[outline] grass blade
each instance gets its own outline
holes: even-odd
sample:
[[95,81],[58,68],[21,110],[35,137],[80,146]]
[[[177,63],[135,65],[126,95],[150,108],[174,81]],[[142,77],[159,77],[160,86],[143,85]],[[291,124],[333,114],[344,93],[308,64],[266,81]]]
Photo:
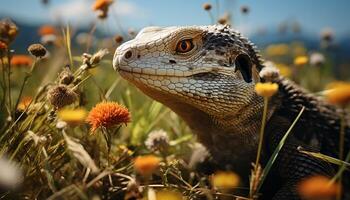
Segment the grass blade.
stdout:
[[348,169],[350,169],[350,163],[340,160],[336,158],[334,158],[330,156],[325,155],[320,153],[312,152],[304,150],[300,147],[298,148],[299,152],[309,155],[327,162],[341,166],[344,165],[346,165],[344,166]]
[[291,126],[289,128],[286,133],[280,141],[278,145],[270,158],[267,164],[262,173],[261,179],[257,187],[257,192],[259,191],[264,181],[268,174],[279,153],[279,152],[282,148],[288,136],[295,125],[297,121],[298,121],[305,109],[303,106],[296,118],[293,122]]

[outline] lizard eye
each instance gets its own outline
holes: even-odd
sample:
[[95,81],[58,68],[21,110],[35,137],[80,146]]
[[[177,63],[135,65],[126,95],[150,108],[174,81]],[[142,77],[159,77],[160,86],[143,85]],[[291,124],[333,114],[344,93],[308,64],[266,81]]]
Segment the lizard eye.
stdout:
[[184,39],[186,40],[182,40],[178,42],[176,47],[176,51],[180,53],[184,53],[188,52],[193,49],[194,45],[193,44],[192,39]]

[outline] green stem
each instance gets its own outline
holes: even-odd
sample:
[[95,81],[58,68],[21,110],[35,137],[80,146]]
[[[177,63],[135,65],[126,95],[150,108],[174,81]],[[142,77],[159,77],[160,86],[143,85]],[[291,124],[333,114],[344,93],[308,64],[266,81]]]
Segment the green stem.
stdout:
[[268,97],[264,97],[264,106],[263,111],[262,124],[260,130],[259,141],[257,155],[254,168],[256,169],[254,170],[258,169],[258,167],[260,160],[262,147],[264,135],[264,130],[265,130],[267,114],[268,102]]
[[12,161],[19,150],[27,140],[27,139],[28,138],[24,137],[19,144],[11,156],[10,159]]
[[[345,131],[345,109],[342,109],[341,115],[340,118],[340,124],[339,143],[339,159],[342,160],[344,156],[344,149]],[[336,175],[334,176],[330,182],[333,183],[338,179],[338,181],[340,184],[341,186],[342,182],[342,174],[346,167],[343,163]],[[342,195],[342,190],[340,186],[336,198],[338,200],[340,200]],[[346,159],[348,160],[346,161],[347,163],[350,155],[350,151]]]
[[8,89],[8,101],[9,105],[8,106],[10,110],[9,113],[11,115],[12,102],[11,97],[11,77],[10,79],[11,73],[11,64],[10,53],[8,49],[7,54],[8,64],[7,62],[8,67],[7,74],[8,83],[7,87],[8,85],[7,91]]
[[22,96],[23,91],[26,84],[28,80],[32,75],[32,73],[35,67],[37,60],[38,59],[35,59],[32,65],[30,70],[26,75],[21,86],[19,95],[16,102],[15,106],[15,110],[16,109],[19,103]]
[[342,110],[340,118],[340,127],[339,144],[339,159],[342,160],[344,156],[344,147],[345,131],[345,118],[344,114],[345,112],[346,111]]
[[294,121],[280,141],[278,145],[274,151],[272,155],[268,161],[262,173],[259,183],[257,187],[256,193],[258,193],[261,187],[271,168],[277,157],[279,152],[283,146],[288,136],[295,125],[301,116],[305,109],[305,107],[302,107],[302,108],[298,115]]
[[349,151],[346,157],[345,162],[345,163],[342,164],[335,176],[331,179],[330,184],[333,184],[337,179],[341,179],[339,178],[343,175],[342,174],[346,168],[347,165],[345,164],[348,163],[350,160],[350,151]]
[[209,16],[211,21],[211,24],[215,24],[215,21],[213,15],[211,11],[208,11]]

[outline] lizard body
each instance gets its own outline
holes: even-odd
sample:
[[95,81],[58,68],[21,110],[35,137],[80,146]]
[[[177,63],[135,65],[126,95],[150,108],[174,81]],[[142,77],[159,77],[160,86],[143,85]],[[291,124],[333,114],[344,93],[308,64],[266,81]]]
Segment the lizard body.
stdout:
[[[302,178],[315,174],[332,176],[336,168],[314,158],[304,155],[297,151],[297,146],[309,147],[328,155],[338,157],[338,146],[340,113],[337,109],[310,95],[302,89],[280,76],[272,78],[264,74],[264,65],[254,45],[240,34],[226,26],[189,26],[187,27],[169,27],[165,28],[149,27],[142,30],[134,39],[123,44],[116,51],[113,62],[113,66],[124,78],[132,83],[147,95],[167,106],[181,117],[198,137],[199,141],[205,145],[218,164],[227,169],[231,169],[239,173],[243,179],[248,176],[257,151],[258,135],[261,123],[263,104],[263,98],[257,95],[254,90],[254,86],[258,82],[269,80],[278,83],[280,87],[278,94],[271,99],[267,115],[268,121],[266,129],[265,147],[263,153],[263,165],[271,154],[281,138],[291,124],[301,107],[305,106],[305,112],[279,155],[277,162],[269,179],[281,183],[272,187],[265,185],[262,199],[300,199],[295,190],[295,186]],[[350,130],[348,125],[346,129],[347,135],[345,152],[349,151],[349,138]]]

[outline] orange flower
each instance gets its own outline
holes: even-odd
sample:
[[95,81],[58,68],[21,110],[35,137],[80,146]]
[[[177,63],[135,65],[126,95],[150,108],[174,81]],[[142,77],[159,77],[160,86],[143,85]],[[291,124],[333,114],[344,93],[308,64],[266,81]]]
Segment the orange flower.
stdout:
[[1,41],[0,42],[0,50],[8,49],[6,48],[8,47],[7,44]]
[[115,102],[101,102],[96,105],[89,113],[87,118],[87,122],[92,126],[91,130],[94,131],[98,128],[100,127],[109,128],[114,126],[119,125],[122,123],[126,123],[130,122],[130,114],[127,108]]
[[142,175],[146,176],[152,174],[159,166],[160,159],[158,157],[151,155],[148,155],[144,156],[138,156],[134,161],[134,169],[139,173]]
[[326,177],[322,176],[315,176],[308,178],[299,183],[297,188],[299,192],[300,195],[306,199],[311,199],[330,198],[336,196],[337,194],[340,190],[339,185],[335,184],[330,184],[330,180]]
[[32,59],[30,56],[24,55],[14,55],[11,60],[11,65],[20,66],[28,66],[32,65],[33,60]]
[[92,8],[93,8],[94,11],[101,10],[106,10],[104,9],[108,8],[109,5],[113,3],[113,0],[96,0]]
[[329,91],[327,91],[325,95],[327,100],[331,103],[334,104],[345,106],[350,103],[350,83],[342,82],[333,82],[327,86],[327,89],[329,89]]
[[26,96],[27,97],[23,97],[19,103],[17,107],[18,110],[23,111],[29,106],[32,100],[32,97]]
[[38,34],[41,36],[51,35],[55,35],[56,33],[56,28],[50,25],[44,25],[40,27],[38,31]]

